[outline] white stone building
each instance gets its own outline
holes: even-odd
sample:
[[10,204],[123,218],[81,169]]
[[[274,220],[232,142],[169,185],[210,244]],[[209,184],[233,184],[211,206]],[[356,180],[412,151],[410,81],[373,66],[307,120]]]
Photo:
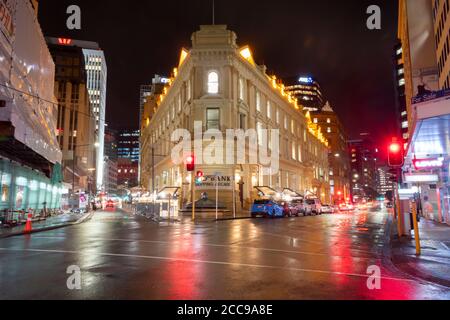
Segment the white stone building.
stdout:
[[[153,187],[152,168],[154,163],[155,190],[160,191],[163,187],[181,187],[181,206],[190,201],[190,175],[183,164],[175,165],[171,156],[174,145],[170,138],[174,130],[181,128],[194,132],[194,121],[202,121],[203,131],[214,129],[224,133],[229,129],[255,129],[260,138],[261,129],[279,129],[279,171],[272,175],[263,175],[262,165],[258,163],[236,163],[232,165],[197,165],[196,170],[202,170],[207,178],[206,183],[197,186],[196,201],[202,192],[207,192],[210,199],[214,198],[215,188],[211,176],[219,175],[224,182],[220,187],[220,202],[224,204],[231,210],[232,206],[233,184],[235,189],[236,207],[248,209],[257,195],[254,186],[269,186],[279,191],[289,188],[303,194],[315,194],[325,202],[330,202],[329,188],[328,143],[318,128],[293,97],[284,90],[284,86],[275,77],[266,73],[266,67],[257,65],[254,61],[249,47],[239,47],[236,42],[236,34],[222,25],[201,26],[192,36],[192,47],[189,51],[183,48],[178,68],[174,69],[173,76],[163,94],[158,96],[154,105],[145,104],[150,110],[144,110],[143,129],[141,140],[141,185],[151,191]],[[268,140],[269,150],[277,142]],[[152,147],[154,157],[152,162]]]

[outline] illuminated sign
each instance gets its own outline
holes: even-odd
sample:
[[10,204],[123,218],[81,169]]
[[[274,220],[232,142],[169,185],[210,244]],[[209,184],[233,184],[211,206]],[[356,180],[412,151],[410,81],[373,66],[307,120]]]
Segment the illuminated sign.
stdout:
[[415,159],[413,160],[413,164],[416,170],[430,169],[437,168],[442,168],[444,164],[444,159],[442,158],[438,158],[436,159]]
[[314,82],[314,80],[310,77],[300,77],[299,80],[299,82],[303,83],[307,83],[310,84]]
[[72,39],[62,38],[58,38],[58,43],[61,45],[70,45],[72,43]]
[[405,174],[405,182],[408,183],[421,183],[419,182],[428,183],[435,183],[439,182],[439,176],[434,174]]

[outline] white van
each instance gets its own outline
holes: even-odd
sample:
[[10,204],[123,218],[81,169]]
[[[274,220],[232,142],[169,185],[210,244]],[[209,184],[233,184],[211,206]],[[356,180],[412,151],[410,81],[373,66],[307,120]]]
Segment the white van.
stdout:
[[321,207],[322,207],[321,203],[319,199],[306,199],[305,202],[305,204],[309,207],[311,208],[307,211],[309,211],[313,214],[319,215],[323,213],[322,212]]

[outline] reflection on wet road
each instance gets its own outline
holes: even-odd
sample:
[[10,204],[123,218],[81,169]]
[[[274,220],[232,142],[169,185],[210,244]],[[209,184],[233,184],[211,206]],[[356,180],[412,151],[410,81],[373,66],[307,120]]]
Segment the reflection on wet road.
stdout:
[[[0,239],[0,299],[24,298],[29,299],[237,299],[450,299],[450,293],[445,289],[411,279],[395,269],[389,262],[386,232],[388,213],[362,211],[349,214],[341,214],[274,220],[244,220],[198,224],[172,224],[158,225],[141,218],[131,217],[120,212],[98,212],[91,221],[74,227],[41,233],[26,237]],[[82,272],[82,289],[70,291],[67,287],[67,268],[72,265],[79,266]],[[369,290],[367,286],[367,268],[374,265],[381,269],[381,290]]]

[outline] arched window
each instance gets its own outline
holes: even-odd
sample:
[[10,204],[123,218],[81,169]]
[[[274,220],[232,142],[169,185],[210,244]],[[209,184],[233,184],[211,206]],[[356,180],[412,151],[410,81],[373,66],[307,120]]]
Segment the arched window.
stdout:
[[208,75],[208,93],[211,94],[217,94],[219,91],[219,77],[217,72],[213,71],[211,71]]

